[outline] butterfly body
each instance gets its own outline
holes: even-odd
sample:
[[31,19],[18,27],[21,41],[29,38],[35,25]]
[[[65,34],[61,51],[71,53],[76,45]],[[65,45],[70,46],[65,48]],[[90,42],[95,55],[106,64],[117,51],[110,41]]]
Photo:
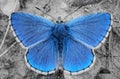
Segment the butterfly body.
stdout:
[[85,70],[94,64],[95,60],[94,52],[92,51],[93,49],[94,48],[99,45],[99,44],[104,38],[108,32],[108,31],[110,28],[111,21],[111,17],[109,13],[103,13],[103,12],[92,14],[86,15],[72,20],[65,23],[59,21],[56,24],[42,17],[36,15],[20,12],[16,12],[11,15],[11,21],[12,27],[17,37],[24,47],[27,47],[27,52],[25,56],[25,59],[30,68],[35,71],[39,71],[41,73],[43,72],[48,74],[49,73],[53,71],[59,67],[61,67],[65,70],[72,73],[84,71]]
[[[52,36],[56,39],[57,43],[58,55],[57,53],[58,63],[57,64],[62,67],[62,66],[63,62],[62,64],[63,55],[63,51],[62,53],[63,49],[63,42],[64,38],[66,38],[68,36],[67,29],[63,23],[61,22],[57,23],[56,23],[54,28],[53,29]],[[60,61],[62,62],[59,62]]]

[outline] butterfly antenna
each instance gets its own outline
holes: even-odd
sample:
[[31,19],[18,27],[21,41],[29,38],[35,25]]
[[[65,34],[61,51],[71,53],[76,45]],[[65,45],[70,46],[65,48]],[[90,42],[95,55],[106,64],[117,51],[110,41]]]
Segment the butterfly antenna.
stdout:
[[[10,21],[11,15],[9,15],[9,22],[4,36],[0,45],[0,51],[2,48],[6,38],[9,31],[10,25]],[[11,13],[14,12],[15,8],[16,8],[17,4],[18,1],[16,0],[15,4],[16,2],[15,6],[11,12]],[[4,52],[1,54],[0,55],[1,58],[11,47],[9,48]],[[12,47],[14,45],[13,43]]]
[[34,7],[43,13],[44,14],[48,15],[49,16],[56,21],[56,19],[52,16],[44,12],[44,11],[37,7]]
[[80,6],[73,11],[63,18],[64,21],[66,18],[74,13],[82,7],[83,6]]
[[14,45],[18,43],[16,42],[14,42],[9,48],[0,54],[0,58],[1,57],[5,54],[12,48],[13,48]]
[[[9,21],[5,34],[0,45],[0,51],[3,45],[7,35],[10,27],[10,21]],[[16,5],[15,6],[12,12],[14,12]],[[17,2],[17,1],[16,0],[16,2]],[[9,17],[10,19],[10,16]]]

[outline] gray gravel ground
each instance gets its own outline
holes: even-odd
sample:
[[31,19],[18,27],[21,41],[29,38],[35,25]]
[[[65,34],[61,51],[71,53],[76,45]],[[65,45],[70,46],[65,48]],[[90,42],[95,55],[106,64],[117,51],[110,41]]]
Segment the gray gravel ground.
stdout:
[[[67,21],[71,19],[79,16],[85,14],[103,11],[106,11],[110,13],[113,17],[112,22],[113,20],[112,29],[109,35],[106,39],[105,43],[99,48],[95,50],[96,58],[97,58],[95,63],[93,67],[88,71],[81,74],[75,75],[75,76],[63,73],[64,74],[57,73],[46,76],[39,74],[29,69],[26,65],[24,59],[25,49],[24,49],[17,43],[16,42],[15,38],[12,33],[12,31],[10,28],[9,30],[6,37],[4,41],[5,41],[1,49],[0,50],[0,55],[8,49],[10,50],[1,57],[0,58],[0,79],[120,79],[120,0],[20,0],[18,1],[19,3],[16,7],[14,6],[16,5],[7,6],[8,3],[13,3],[10,1],[16,1],[18,0],[0,0],[0,44],[1,44],[5,35],[5,34],[9,20],[10,11],[13,9],[14,11],[13,7],[17,8],[14,10],[16,11],[21,11],[36,14],[52,20],[54,21],[54,20],[45,14],[46,13],[56,18],[56,20],[58,16],[62,17],[62,20],[66,15],[71,14],[63,21]],[[44,13],[43,13],[36,9],[35,7],[37,7],[44,11]],[[3,11],[4,7],[6,8],[6,5],[9,9],[11,6],[11,9]],[[75,13],[75,8],[76,10],[78,7],[78,9]],[[4,4],[4,5],[1,4],[5,3]],[[8,14],[7,12],[8,10]]]

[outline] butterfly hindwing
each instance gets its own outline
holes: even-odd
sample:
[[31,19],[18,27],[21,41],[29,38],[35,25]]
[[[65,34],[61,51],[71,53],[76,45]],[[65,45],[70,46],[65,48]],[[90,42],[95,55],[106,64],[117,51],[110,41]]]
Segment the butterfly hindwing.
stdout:
[[89,67],[93,62],[94,56],[92,50],[84,45],[74,40],[69,37],[65,38],[64,41],[63,52],[64,56],[63,54],[64,62],[63,60],[64,64],[64,69],[71,72],[75,72],[83,70]]
[[15,33],[18,38],[22,43],[23,45],[27,47],[28,46],[30,46],[34,44],[39,41],[45,40],[45,39],[49,38],[49,37],[51,34],[51,30],[54,25],[52,22],[39,16],[25,13],[21,12],[14,12],[16,13],[12,13],[11,17],[11,21],[12,27],[15,32]]
[[109,13],[98,13],[94,14],[90,14],[85,16],[79,17],[70,21],[65,24],[65,25],[68,29],[68,33],[76,40],[80,42],[84,42],[84,43],[89,45],[93,47],[95,47],[102,41],[108,30],[110,25],[111,19],[111,17]]
[[52,37],[48,39],[47,40],[42,42],[38,44],[33,47],[29,48],[27,54],[26,53],[26,58],[29,64],[35,69],[40,70],[38,71],[48,72],[53,71],[56,67],[56,40]]

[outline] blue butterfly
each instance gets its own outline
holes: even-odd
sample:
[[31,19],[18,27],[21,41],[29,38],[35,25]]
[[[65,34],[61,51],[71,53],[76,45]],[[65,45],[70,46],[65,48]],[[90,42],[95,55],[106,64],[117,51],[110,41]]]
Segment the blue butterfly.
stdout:
[[23,46],[28,48],[25,58],[26,58],[27,64],[29,67],[35,71],[45,74],[53,73],[56,69],[60,67],[64,69],[64,70],[68,72],[73,73],[79,72],[88,68],[92,65],[95,59],[94,52],[93,54],[93,49],[98,46],[104,38],[108,32],[109,28],[110,30],[111,19],[111,15],[108,13],[101,12],[87,15],[79,17],[68,22],[64,23],[61,21],[59,21],[56,23],[51,22],[51,21],[39,16],[31,14],[20,12],[14,12],[16,13],[12,13],[11,18],[12,29],[13,29],[18,39],[23,45]]

